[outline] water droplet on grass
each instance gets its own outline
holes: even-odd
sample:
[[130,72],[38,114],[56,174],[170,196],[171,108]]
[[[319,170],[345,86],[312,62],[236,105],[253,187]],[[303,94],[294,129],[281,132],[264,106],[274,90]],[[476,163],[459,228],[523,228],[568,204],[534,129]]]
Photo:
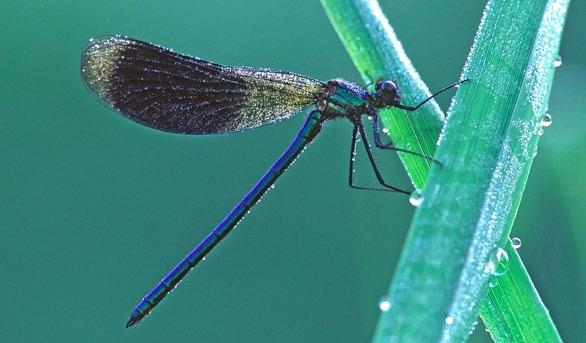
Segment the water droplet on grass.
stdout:
[[495,276],[500,276],[504,275],[507,271],[509,266],[509,258],[507,252],[503,249],[499,247],[494,254],[489,260],[485,268],[485,272],[487,272]]
[[496,268],[493,273],[493,275],[498,276],[504,275],[508,270],[509,264],[509,258],[507,252],[503,249],[499,247],[496,252],[495,257]]
[[545,114],[545,115],[541,121],[540,125],[542,126],[540,127],[547,127],[551,126],[552,122],[552,118],[550,114]]
[[556,56],[556,57],[553,62],[553,66],[557,68],[561,66],[562,64],[562,59],[560,55]]
[[520,238],[516,237],[514,238],[512,238],[511,241],[512,247],[515,249],[519,249],[521,247],[522,243]]
[[445,319],[445,323],[448,325],[450,325],[454,323],[454,318],[451,316],[447,316]]
[[391,303],[388,296],[383,296],[379,301],[379,305],[378,303],[379,309],[383,312],[387,312],[391,307]]
[[411,195],[409,199],[410,204],[416,207],[419,207],[423,201],[424,200],[422,194],[423,193],[419,190],[415,190]]

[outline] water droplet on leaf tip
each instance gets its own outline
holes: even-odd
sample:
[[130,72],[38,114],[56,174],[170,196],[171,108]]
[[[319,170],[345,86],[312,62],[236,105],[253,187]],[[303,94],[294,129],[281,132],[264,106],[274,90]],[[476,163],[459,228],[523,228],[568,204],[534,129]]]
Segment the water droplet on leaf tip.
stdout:
[[379,308],[382,312],[386,312],[391,308],[391,304],[388,296],[383,296],[379,301],[379,305],[378,303]]
[[514,238],[512,238],[511,241],[512,247],[515,249],[519,249],[521,247],[522,243],[520,238],[516,237]]
[[550,114],[545,114],[545,115],[541,121],[541,127],[547,127],[551,126],[552,122],[552,118]]
[[410,204],[416,207],[420,206],[424,199],[423,200],[422,192],[419,190],[415,190],[411,195],[409,199]]

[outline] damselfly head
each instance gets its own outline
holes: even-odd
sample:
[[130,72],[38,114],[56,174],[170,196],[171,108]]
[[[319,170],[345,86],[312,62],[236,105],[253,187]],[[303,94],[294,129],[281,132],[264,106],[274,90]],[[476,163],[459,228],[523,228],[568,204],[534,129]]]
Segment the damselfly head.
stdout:
[[384,80],[376,83],[375,86],[375,98],[376,102],[375,107],[382,107],[391,106],[395,104],[399,103],[399,94],[395,82],[388,80]]

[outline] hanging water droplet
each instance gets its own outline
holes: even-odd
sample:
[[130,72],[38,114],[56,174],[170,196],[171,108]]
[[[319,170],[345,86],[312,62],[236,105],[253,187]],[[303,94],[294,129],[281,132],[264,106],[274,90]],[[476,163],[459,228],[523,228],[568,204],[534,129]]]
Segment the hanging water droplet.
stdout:
[[385,127],[385,128],[382,129],[383,133],[388,134],[389,133],[389,129]]
[[415,190],[411,195],[409,199],[410,204],[416,207],[419,207],[423,201],[424,200],[423,197],[422,192],[419,190]]
[[391,308],[391,304],[390,300],[388,296],[383,296],[379,301],[379,308],[382,312],[386,312]]
[[556,68],[560,67],[562,64],[562,59],[560,55],[557,55],[553,62],[553,66]]
[[445,323],[448,325],[449,325],[453,324],[454,320],[455,319],[451,316],[447,316],[445,319]]
[[542,126],[540,127],[547,127],[551,126],[552,122],[552,118],[550,114],[545,114],[545,115],[541,121],[540,125]]
[[520,238],[516,237],[515,237],[511,239],[511,243],[513,248],[515,249],[519,249],[521,247],[522,243]]

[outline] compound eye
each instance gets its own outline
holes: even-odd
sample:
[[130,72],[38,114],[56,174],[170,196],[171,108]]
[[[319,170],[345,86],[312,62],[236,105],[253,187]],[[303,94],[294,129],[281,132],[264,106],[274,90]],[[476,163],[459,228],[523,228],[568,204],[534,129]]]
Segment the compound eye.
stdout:
[[385,91],[383,92],[387,92],[391,93],[396,91],[396,86],[394,82],[390,81],[386,80],[388,81],[383,81],[380,85],[381,90]]

